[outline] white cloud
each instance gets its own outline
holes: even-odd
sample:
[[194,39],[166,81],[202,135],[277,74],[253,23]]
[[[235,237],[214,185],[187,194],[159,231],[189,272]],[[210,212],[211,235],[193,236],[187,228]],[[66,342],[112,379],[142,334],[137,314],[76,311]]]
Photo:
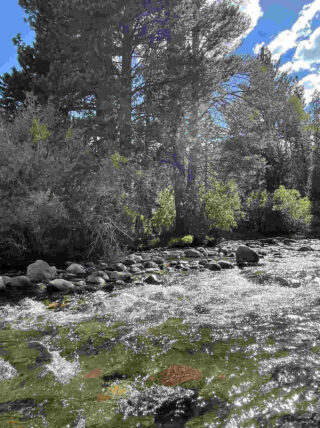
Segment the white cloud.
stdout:
[[311,101],[312,95],[315,89],[319,89],[320,87],[320,74],[315,74],[313,73],[306,76],[302,79],[301,78],[300,83],[304,86],[305,92],[304,90],[305,99],[307,104]]
[[238,1],[234,1],[234,3],[240,6],[240,11],[246,14],[250,19],[250,25],[248,30],[230,44],[230,50],[235,50],[240,44],[245,37],[255,28],[257,24],[259,19],[263,16],[263,12],[260,6],[260,0],[240,0]]
[[310,63],[307,62],[302,60],[297,60],[299,61],[288,62],[282,65],[279,69],[282,72],[288,72],[288,73],[292,72],[297,72],[307,70],[312,70],[312,67],[310,67]]
[[[290,30],[285,30],[281,32],[269,43],[268,48],[273,56],[273,59],[278,60],[283,54],[289,50],[298,46],[301,42],[299,39],[302,37],[307,37],[311,32],[311,23],[313,19],[320,10],[320,0],[314,0],[313,2],[303,6],[303,7],[299,14],[299,17]],[[257,44],[254,48],[254,52],[256,50]]]
[[260,53],[261,48],[265,45],[265,42],[261,42],[261,43],[255,45],[253,51],[254,49],[254,53],[256,54]]
[[243,5],[240,6],[240,10],[247,14],[250,17],[251,21],[249,29],[247,31],[244,36],[245,37],[255,28],[257,24],[259,19],[263,16],[263,12],[261,8],[259,0],[246,0]]
[[301,60],[306,62],[310,64],[313,62],[320,60],[320,26],[311,34],[309,39],[300,42],[293,58],[293,61],[297,60]]

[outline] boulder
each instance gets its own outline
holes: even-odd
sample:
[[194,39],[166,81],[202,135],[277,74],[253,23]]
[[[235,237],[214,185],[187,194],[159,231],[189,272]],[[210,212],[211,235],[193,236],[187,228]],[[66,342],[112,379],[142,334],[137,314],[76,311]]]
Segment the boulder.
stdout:
[[30,279],[32,281],[40,281],[48,279],[50,279],[50,280],[55,278],[57,273],[57,269],[53,266],[53,267],[49,266],[49,264],[44,261],[40,260],[37,260],[37,261],[31,264],[27,267],[27,275]]
[[153,261],[147,261],[143,263],[144,268],[154,268],[158,269],[158,264]]
[[229,261],[220,260],[216,263],[220,265],[222,269],[232,269],[233,267],[232,263],[228,262]]
[[26,276],[16,276],[18,277],[13,277],[9,279],[9,280],[6,284],[7,286],[21,288],[26,287],[30,285],[30,278],[29,278]]
[[85,268],[81,265],[76,263],[73,263],[69,265],[69,267],[65,270],[68,272],[76,275],[79,274],[85,274],[86,272]]
[[47,286],[48,291],[59,291],[66,292],[73,291],[75,288],[74,284],[72,282],[59,278],[57,279],[55,279],[49,282]]
[[[87,280],[88,283],[100,285],[105,285],[106,283],[102,276],[97,276],[96,274],[92,274],[88,276],[86,280]],[[104,276],[106,275],[105,273]]]
[[131,258],[126,258],[123,262],[123,264],[127,266],[131,266],[137,263]]
[[184,251],[184,253],[185,257],[198,258],[202,257],[202,256],[201,252],[194,249],[188,249]]
[[303,246],[299,248],[298,251],[302,252],[309,251],[314,251],[314,249],[310,246]]
[[161,264],[165,263],[166,260],[163,258],[159,256],[154,256],[153,258],[152,256],[152,261],[158,264],[159,265],[163,265]]
[[236,253],[236,259],[237,263],[247,262],[252,263],[258,262],[259,260],[259,256],[257,252],[246,246],[242,245],[238,247]]
[[217,263],[213,262],[209,262],[205,264],[204,267],[210,270],[215,271],[220,271],[222,269],[220,265]]
[[144,282],[150,284],[159,284],[163,283],[155,276],[157,275],[150,275],[146,278],[145,278]]
[[0,291],[2,291],[6,289],[6,286],[4,281],[2,277],[0,275]]
[[131,274],[128,272],[122,272],[112,271],[108,273],[108,274],[111,280],[113,280],[118,281],[116,280],[130,281],[131,277]]

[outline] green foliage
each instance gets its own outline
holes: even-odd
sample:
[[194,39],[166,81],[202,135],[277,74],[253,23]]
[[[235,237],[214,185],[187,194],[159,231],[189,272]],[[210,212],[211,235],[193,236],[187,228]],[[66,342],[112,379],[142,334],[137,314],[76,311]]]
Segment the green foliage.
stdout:
[[124,208],[125,213],[132,219],[132,223],[131,228],[132,232],[135,232],[135,227],[137,219],[138,219],[142,222],[143,226],[144,234],[151,233],[151,231],[150,222],[146,219],[144,215],[140,214],[135,211],[131,209],[126,205]]
[[253,208],[256,206],[260,208],[264,208],[268,200],[268,192],[265,190],[261,191],[252,191],[247,200],[247,204],[249,208]]
[[268,67],[264,65],[261,65],[260,68],[261,72],[266,73],[268,72]]
[[170,239],[167,245],[170,247],[174,246],[178,246],[179,245],[181,241],[180,238],[173,238],[175,237],[171,238]]
[[298,115],[298,116],[301,121],[305,121],[311,118],[310,117],[307,113],[305,113],[303,104],[299,97],[298,97],[295,95],[291,95],[289,99],[289,103],[293,105],[295,111]]
[[46,140],[51,134],[48,129],[46,124],[42,125],[40,124],[38,119],[36,118],[34,118],[30,130],[31,134],[33,137],[33,142],[36,143],[41,140]]
[[184,244],[192,244],[193,240],[193,236],[191,235],[187,235],[181,238],[181,242]]
[[151,224],[154,228],[158,229],[161,234],[162,227],[168,228],[174,224],[176,214],[175,207],[175,202],[174,195],[172,191],[171,187],[167,187],[159,193],[158,202],[159,207],[153,216],[151,220]]
[[312,218],[311,211],[312,205],[310,200],[306,197],[302,198],[299,191],[295,189],[287,189],[282,185],[274,192],[273,199],[274,201],[273,210],[287,213],[294,220],[302,220],[306,224],[310,224]]
[[160,244],[160,238],[156,238],[152,240],[149,242],[150,247],[151,246],[155,246],[159,244]]
[[121,155],[117,152],[116,152],[111,155],[111,161],[114,167],[118,169],[120,169],[122,165],[123,164],[127,164],[129,159]]
[[73,131],[71,127],[70,127],[67,132],[66,134],[66,138],[67,140],[71,139],[72,135],[72,131]]
[[233,180],[224,183],[213,177],[211,179],[211,185],[212,189],[206,192],[203,185],[200,185],[200,195],[201,201],[205,203],[205,212],[208,219],[212,224],[213,227],[223,230],[230,230],[231,227],[237,226],[236,219],[237,214],[240,214],[241,203],[236,184]]
[[205,235],[205,239],[209,242],[211,242],[215,241],[215,238],[213,237],[208,236],[210,235]]

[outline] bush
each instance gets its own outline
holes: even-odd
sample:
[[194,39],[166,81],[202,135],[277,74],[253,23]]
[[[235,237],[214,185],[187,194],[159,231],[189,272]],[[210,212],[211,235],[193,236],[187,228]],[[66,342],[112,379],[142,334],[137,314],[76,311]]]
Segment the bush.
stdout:
[[192,244],[193,240],[193,236],[191,235],[187,235],[181,238],[181,242],[184,244]]
[[85,138],[85,132],[75,127],[71,128],[69,123],[63,124],[50,102],[46,107],[37,106],[33,98],[29,96],[27,106],[21,109],[12,123],[1,122],[0,131],[0,249],[3,258],[38,256],[49,257],[59,254],[69,257],[79,254],[84,257],[94,253],[108,255],[116,254],[119,242],[129,239],[125,225],[122,221],[119,201],[123,186],[122,176],[115,174],[111,158],[102,160],[95,152],[89,138]]
[[274,192],[273,199],[274,203],[273,210],[282,212],[288,214],[292,220],[300,220],[307,225],[311,223],[312,218],[311,211],[312,205],[310,200],[306,197],[302,198],[298,190],[294,189],[287,189],[283,186],[281,186]]
[[206,216],[210,222],[210,226],[223,230],[229,230],[233,227],[237,226],[236,217],[240,215],[241,203],[239,195],[237,191],[237,187],[234,180],[224,183],[213,177],[211,180],[211,189],[206,192],[203,185],[200,185],[200,196],[201,200],[205,205],[205,212]]
[[158,229],[160,234],[163,228],[169,229],[174,223],[176,215],[174,194],[172,191],[171,187],[167,187],[159,193],[158,199],[158,203],[159,207],[158,209],[154,214],[151,219],[151,224],[153,228]]

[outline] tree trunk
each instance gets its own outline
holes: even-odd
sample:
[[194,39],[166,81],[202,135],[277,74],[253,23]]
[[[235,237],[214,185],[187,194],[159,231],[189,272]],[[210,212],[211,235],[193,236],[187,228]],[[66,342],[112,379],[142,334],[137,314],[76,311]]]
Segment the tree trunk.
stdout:
[[131,122],[132,120],[131,115],[132,93],[132,78],[131,74],[132,68],[132,34],[131,30],[124,33],[122,44],[122,68],[120,82],[121,80],[120,99],[119,131],[120,133],[120,152],[125,155],[130,153],[131,149],[132,126]]

